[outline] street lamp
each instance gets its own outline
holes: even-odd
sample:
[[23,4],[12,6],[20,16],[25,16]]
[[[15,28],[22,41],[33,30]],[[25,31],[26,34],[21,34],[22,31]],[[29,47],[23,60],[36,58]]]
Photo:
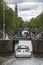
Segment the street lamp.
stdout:
[[5,4],[3,0],[3,39],[5,39]]

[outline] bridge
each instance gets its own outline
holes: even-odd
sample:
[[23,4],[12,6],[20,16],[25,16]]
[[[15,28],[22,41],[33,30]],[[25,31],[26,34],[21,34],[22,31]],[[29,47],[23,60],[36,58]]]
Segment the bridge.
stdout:
[[14,52],[15,50],[14,51],[15,46],[15,42],[16,43],[20,40],[31,40],[32,42],[33,52],[39,52],[37,53],[42,52],[43,54],[43,40],[40,39],[36,40],[30,37],[22,37],[24,38],[18,37],[20,38],[11,39],[3,40],[5,39],[2,40],[1,38],[0,43],[0,52]]

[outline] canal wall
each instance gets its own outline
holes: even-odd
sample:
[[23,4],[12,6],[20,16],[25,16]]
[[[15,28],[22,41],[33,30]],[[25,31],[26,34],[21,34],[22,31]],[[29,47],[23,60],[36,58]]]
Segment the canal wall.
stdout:
[[0,40],[0,52],[12,52],[13,50],[13,41],[11,40]]
[[[18,43],[20,41],[16,40],[0,40],[0,52],[14,52],[15,50],[15,42]],[[43,40],[34,40],[36,39],[32,40],[33,53],[43,53]]]
[[33,48],[33,53],[43,53],[43,40],[32,40]]

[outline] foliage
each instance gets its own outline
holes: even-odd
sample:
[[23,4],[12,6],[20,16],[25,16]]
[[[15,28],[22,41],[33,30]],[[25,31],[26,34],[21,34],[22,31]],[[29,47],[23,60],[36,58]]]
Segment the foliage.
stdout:
[[0,29],[4,28],[3,27],[3,0],[0,0]]
[[[5,30],[6,32],[16,28],[21,27],[23,26],[23,22],[22,18],[17,16],[13,10],[8,6],[7,6],[6,2],[5,4],[3,0],[0,0],[0,28],[2,31],[3,27],[3,19],[5,23]],[[3,13],[4,11],[4,15],[3,17]],[[5,6],[2,5],[6,4],[5,5]],[[4,20],[3,18],[4,16]],[[6,8],[3,8],[4,7]]]
[[39,28],[43,27],[43,12],[35,18],[33,18],[29,21],[31,22],[28,22],[28,26],[29,24],[30,26]]
[[[40,28],[41,26],[43,29],[43,12],[35,18],[33,18],[29,21],[31,22],[27,22],[29,23],[23,21],[22,18],[17,16],[13,10],[9,7],[8,7],[6,3],[5,4],[5,11],[3,7],[4,2],[2,1],[4,0],[0,0],[0,28],[2,31],[3,27],[3,17],[4,17],[5,17],[5,30],[6,32],[11,30],[14,29],[21,27],[24,27],[28,25],[34,27]],[[3,9],[4,11],[5,13],[5,15],[3,16]]]

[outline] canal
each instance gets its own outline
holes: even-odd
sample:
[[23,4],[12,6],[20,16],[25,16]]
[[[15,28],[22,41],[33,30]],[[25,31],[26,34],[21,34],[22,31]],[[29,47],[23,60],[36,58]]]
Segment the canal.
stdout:
[[3,58],[3,61],[1,57],[0,61],[0,65],[43,65],[43,58],[41,57],[36,57],[32,56],[31,58],[15,58],[15,56],[13,54],[12,56],[5,58]]
[[[0,65],[43,65],[43,54],[40,54],[40,57],[39,54],[34,54],[36,55],[32,54],[33,55],[29,58],[15,58],[15,53],[0,53]],[[18,43],[17,43],[15,47],[17,47]],[[29,43],[30,48],[31,50],[31,47]],[[31,43],[31,45],[32,45],[32,44]]]

